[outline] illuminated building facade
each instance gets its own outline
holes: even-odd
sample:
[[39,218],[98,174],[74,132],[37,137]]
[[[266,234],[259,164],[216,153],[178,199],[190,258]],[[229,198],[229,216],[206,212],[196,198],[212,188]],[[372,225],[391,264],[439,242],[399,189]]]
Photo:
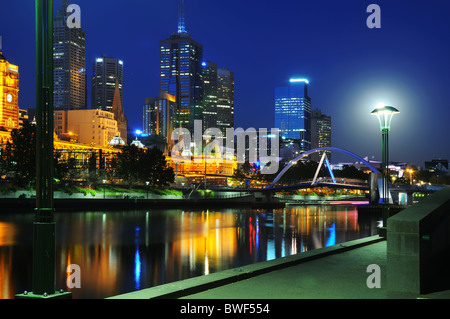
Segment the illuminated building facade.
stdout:
[[0,40],[0,127],[9,131],[19,127],[19,108],[18,104],[19,92],[19,70],[18,66],[9,63],[2,53],[1,38]]
[[68,28],[66,21],[68,17],[67,8],[69,4],[69,0],[63,0],[62,8],[58,10],[58,15],[54,19],[53,59],[54,81],[54,110],[70,110],[87,109],[86,73],[86,62],[85,64],[86,48],[85,31],[80,28]]
[[175,123],[176,101],[174,96],[167,94],[162,94],[157,98],[145,98],[145,104],[143,108],[143,134],[155,134],[170,140]]
[[91,109],[99,109],[112,112],[113,104],[116,86],[116,81],[118,84],[121,102],[123,105],[123,61],[118,59],[108,57],[104,55],[96,59],[93,64],[92,88],[91,95]]
[[213,158],[205,160],[201,154],[197,156],[192,156],[190,161],[181,162],[181,163],[173,161],[171,157],[166,158],[168,165],[173,168],[177,179],[183,178],[184,183],[189,184],[203,184],[205,180],[205,174],[207,177],[207,185],[228,185],[228,179],[232,178],[237,168],[237,162],[236,158],[219,160]]
[[101,147],[108,147],[109,143],[118,133],[118,127],[117,122],[114,118],[114,113],[100,110],[71,110],[67,111],[54,111],[54,122],[55,132],[60,140],[69,139],[69,141],[81,143],[87,145]]
[[212,128],[217,128],[221,130],[223,137],[226,137],[226,128],[234,128],[234,73],[229,71],[228,69],[218,68],[218,64],[208,61],[202,63],[203,69],[203,129]]
[[217,63],[208,61],[202,63],[203,69],[202,73],[203,85],[203,128],[204,132],[207,128],[213,128],[217,127],[217,114],[218,92],[218,67]]
[[[331,117],[324,114],[319,109],[315,109],[312,113],[311,126],[311,149],[326,147],[331,147],[332,124]],[[311,155],[311,159],[316,161],[320,161],[321,154],[315,153]],[[326,150],[328,160],[332,161],[331,160],[331,152]]]
[[309,81],[306,79],[291,79],[289,87],[279,87],[275,89],[275,127],[279,129],[282,140],[280,147],[280,151],[283,161],[288,161],[294,158],[298,155],[311,149],[311,99],[308,94]]
[[226,128],[234,128],[234,73],[227,69],[219,68],[217,73],[218,75],[218,80],[217,95],[218,99],[217,110],[217,126],[222,132],[223,136],[226,136]]
[[181,3],[179,24],[177,33],[172,34],[170,38],[160,41],[160,79],[159,94],[166,93],[176,97],[177,109],[177,127],[182,127],[194,131],[194,120],[202,120],[203,116],[203,108],[202,104],[203,92],[202,69],[203,46],[194,40],[190,34],[186,32],[184,21],[184,5]]

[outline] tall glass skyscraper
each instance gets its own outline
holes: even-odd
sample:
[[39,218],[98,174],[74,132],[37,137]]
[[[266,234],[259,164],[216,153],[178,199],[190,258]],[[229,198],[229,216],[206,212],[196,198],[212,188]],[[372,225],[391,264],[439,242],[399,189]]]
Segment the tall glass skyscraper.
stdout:
[[175,97],[167,94],[163,94],[157,98],[145,98],[145,104],[143,108],[143,134],[155,134],[164,137],[168,142],[171,138],[172,132],[174,128],[175,116],[176,103],[175,102]]
[[86,73],[86,66],[85,62],[86,50],[85,31],[80,28],[69,28],[66,23],[68,17],[67,8],[69,4],[69,0],[63,0],[61,9],[58,10],[58,14],[54,19],[54,34],[53,45],[54,51],[53,55],[54,59],[54,106],[55,110],[68,110],[87,109]]
[[309,80],[305,79],[291,79],[289,87],[279,87],[275,89],[275,127],[280,129],[280,135],[282,139],[290,144],[295,143],[297,147],[293,155],[297,155],[296,152],[301,153],[310,150],[311,144],[311,99],[308,95]]
[[226,128],[234,128],[234,73],[227,69],[221,68],[217,71],[218,77],[218,90],[217,98],[218,96],[217,113],[217,128],[221,129],[224,137],[226,136]]
[[123,61],[103,55],[102,57],[96,59],[93,64],[92,88],[91,95],[91,109],[99,109],[111,112],[113,105],[114,98],[116,87],[116,80],[119,88],[121,102],[123,106]]
[[204,132],[207,128],[217,128],[217,114],[218,92],[218,67],[217,63],[208,61],[202,63],[203,69],[202,73],[203,85],[203,128]]
[[[326,147],[331,147],[332,126],[332,122],[331,117],[324,114],[318,109],[312,110],[311,132],[312,130],[311,145],[311,149]],[[316,153],[311,155],[311,160],[319,161],[322,154]],[[331,160],[331,152],[326,150],[328,160]]]
[[218,64],[208,61],[203,63],[203,114],[203,126],[205,131],[208,128],[217,128],[221,130],[224,138],[226,137],[226,128],[234,128],[234,73],[227,69],[222,68],[218,68]]
[[160,94],[169,94],[176,97],[177,109],[177,127],[181,127],[186,128],[193,132],[194,126],[194,120],[203,120],[203,111],[202,100],[203,96],[202,67],[203,49],[202,45],[193,40],[192,36],[186,32],[184,21],[184,5],[181,1],[180,8],[180,16],[177,33],[172,34],[170,38],[160,41]]

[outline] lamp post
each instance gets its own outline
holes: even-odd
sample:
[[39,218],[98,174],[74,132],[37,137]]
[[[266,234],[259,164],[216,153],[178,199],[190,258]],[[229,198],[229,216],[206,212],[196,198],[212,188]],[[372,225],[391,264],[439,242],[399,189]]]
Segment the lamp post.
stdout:
[[378,117],[382,134],[382,189],[383,218],[383,231],[386,231],[387,220],[389,212],[389,206],[388,208],[389,200],[389,135],[390,127],[393,115],[400,113],[397,109],[391,106],[381,106],[372,111],[370,115],[375,115]]
[[105,179],[103,179],[103,184],[104,196],[104,200],[106,197],[106,184],[107,180]]
[[53,0],[35,0],[36,32],[36,199],[35,216],[33,224],[33,270],[32,291],[17,295],[17,298],[71,298],[71,292],[56,292],[56,244],[55,235],[56,225],[54,215],[53,176],[53,155],[54,151],[53,126]]
[[410,187],[413,183],[412,175],[414,171],[412,170],[414,169],[407,169],[408,174],[409,172],[410,178]]

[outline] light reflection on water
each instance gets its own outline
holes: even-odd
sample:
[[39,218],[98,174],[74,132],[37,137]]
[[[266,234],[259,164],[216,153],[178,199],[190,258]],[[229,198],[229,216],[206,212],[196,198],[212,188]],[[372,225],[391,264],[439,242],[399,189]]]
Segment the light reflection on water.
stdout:
[[[376,234],[376,221],[358,219],[358,214],[355,206],[297,206],[283,209],[267,210],[240,210],[232,209],[210,210],[151,210],[147,211],[60,213],[56,214],[57,235],[57,289],[66,289],[66,266],[77,263],[81,268],[81,288],[71,290],[74,298],[102,298],[189,278],[204,275],[261,261],[266,261]],[[0,298],[14,298],[14,294],[31,290],[32,268],[32,215],[1,215],[0,220]]]

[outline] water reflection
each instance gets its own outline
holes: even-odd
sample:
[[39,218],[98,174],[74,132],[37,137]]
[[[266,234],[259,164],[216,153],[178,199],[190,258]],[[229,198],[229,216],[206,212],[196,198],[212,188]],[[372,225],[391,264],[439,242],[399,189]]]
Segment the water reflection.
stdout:
[[[261,261],[270,260],[372,235],[376,232],[376,221],[359,221],[356,208],[351,206],[300,206],[274,210],[236,210],[230,209],[212,210],[156,210],[100,213],[91,212],[56,214],[57,230],[57,288],[66,288],[66,267],[72,263],[81,266],[81,289],[72,289],[73,298],[102,298],[197,276],[204,275]],[[26,215],[0,216],[0,298],[13,298],[16,293],[31,289],[32,227],[32,216]]]

